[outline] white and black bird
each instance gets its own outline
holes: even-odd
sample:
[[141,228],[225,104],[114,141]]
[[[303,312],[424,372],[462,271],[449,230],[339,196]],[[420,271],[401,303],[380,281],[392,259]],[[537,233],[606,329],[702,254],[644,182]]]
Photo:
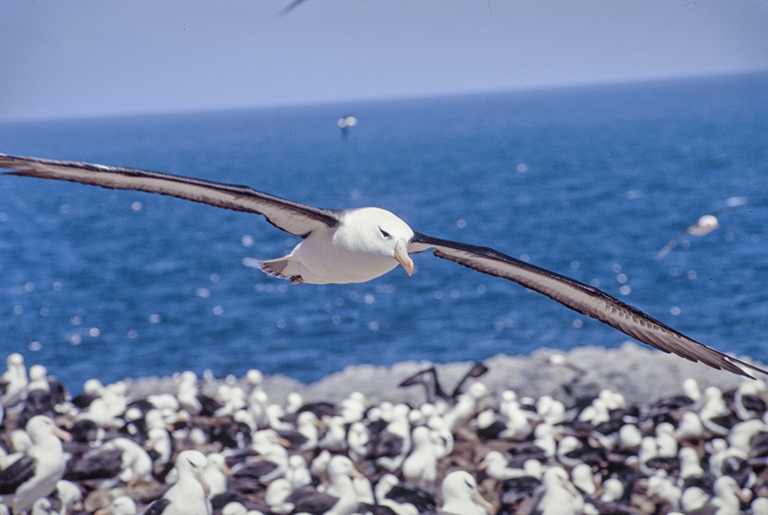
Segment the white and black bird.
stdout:
[[704,236],[716,230],[720,227],[718,217],[726,213],[746,205],[747,201],[744,197],[731,197],[726,199],[724,207],[710,214],[701,216],[696,223],[682,230],[654,255],[654,260],[658,261],[662,259],[679,243],[681,239],[687,235],[694,236]]
[[209,488],[204,478],[204,473],[209,461],[201,452],[194,450],[185,450],[177,455],[175,466],[178,472],[178,480],[163,496],[152,503],[146,511],[144,515],[209,515],[213,512],[208,496]]
[[458,396],[463,393],[464,387],[470,379],[480,377],[488,372],[488,368],[483,364],[478,362],[473,365],[467,373],[463,376],[450,395],[444,391],[439,381],[436,368],[433,366],[428,369],[423,370],[407,378],[400,383],[398,387],[403,387],[420,384],[424,387],[426,395],[426,399],[428,403],[433,404],[443,403],[449,407],[456,404]]
[[51,494],[56,490],[56,483],[62,479],[66,462],[66,458],[63,452],[61,440],[71,440],[71,435],[57,427],[52,419],[46,416],[36,416],[28,421],[25,428],[32,445],[22,453],[19,453],[19,457],[0,472],[0,503],[9,506],[16,515],[31,508],[35,501]]
[[341,130],[342,136],[346,137],[350,128],[356,126],[358,122],[357,118],[349,114],[338,120],[337,124]]
[[447,474],[443,481],[441,489],[443,502],[442,508],[438,511],[438,515],[494,515],[496,511],[494,506],[481,496],[479,492],[475,478],[468,472],[461,470],[457,470]]
[[414,231],[402,220],[389,211],[373,207],[339,210],[317,208],[257,191],[252,188],[135,169],[74,162],[29,158],[0,154],[0,168],[11,169],[10,174],[75,182],[115,189],[134,190],[167,195],[228,209],[261,214],[274,226],[303,239],[287,256],[260,262],[261,269],[268,274],[297,283],[321,284],[366,282],[389,272],[401,264],[410,276],[415,266],[409,254],[433,250],[434,255],[486,274],[507,279],[547,296],[569,308],[607,324],[642,342],[665,352],[744,376],[751,377],[747,369],[767,374],[765,370],[717,351],[694,340],[596,288],[511,257],[490,248],[436,238]]

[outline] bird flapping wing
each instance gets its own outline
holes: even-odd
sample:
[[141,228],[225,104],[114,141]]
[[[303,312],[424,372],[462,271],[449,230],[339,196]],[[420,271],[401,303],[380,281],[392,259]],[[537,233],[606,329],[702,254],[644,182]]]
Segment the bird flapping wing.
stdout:
[[596,319],[619,330],[641,342],[668,353],[672,353],[695,362],[701,362],[715,368],[729,371],[742,376],[752,377],[743,367],[767,374],[765,370],[719,352],[688,337],[633,307],[611,296],[596,288],[503,254],[490,248],[439,239],[416,233],[409,246],[409,253],[422,252],[431,248],[437,256],[489,275],[505,278],[544,295],[573,310]]
[[678,233],[675,237],[670,240],[665,246],[656,253],[654,257],[654,261],[658,261],[664,258],[679,242],[688,232],[688,227]]
[[305,205],[260,192],[245,186],[230,185],[131,168],[115,167],[76,162],[20,157],[0,153],[0,168],[15,170],[7,173],[16,175],[69,181],[115,189],[134,190],[171,196],[233,210],[261,214],[274,226],[295,236],[305,237],[313,230],[320,227],[335,227],[339,222],[339,212]]

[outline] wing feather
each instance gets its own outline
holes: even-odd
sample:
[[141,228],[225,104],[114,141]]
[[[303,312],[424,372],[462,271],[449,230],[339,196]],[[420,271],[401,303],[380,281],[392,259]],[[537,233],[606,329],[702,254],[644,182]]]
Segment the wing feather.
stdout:
[[17,490],[20,485],[34,477],[36,464],[34,459],[25,455],[15,461],[4,469],[0,471],[0,495],[5,495],[12,494]]
[[230,185],[138,169],[106,166],[86,163],[29,158],[0,154],[0,168],[14,169],[8,174],[62,180],[114,189],[134,190],[171,196],[233,210],[261,214],[274,226],[295,236],[305,237],[313,230],[320,227],[335,227],[339,222],[340,212],[301,204],[261,192],[245,186]]
[[434,249],[434,255],[460,264],[483,273],[507,279],[547,296],[569,308],[607,324],[644,343],[668,353],[672,353],[695,362],[701,362],[717,369],[723,369],[742,376],[752,377],[742,366],[768,375],[767,371],[719,352],[692,339],[598,289],[561,275],[516,259],[489,248],[439,239],[416,233],[409,247],[409,253],[421,252],[430,248]]

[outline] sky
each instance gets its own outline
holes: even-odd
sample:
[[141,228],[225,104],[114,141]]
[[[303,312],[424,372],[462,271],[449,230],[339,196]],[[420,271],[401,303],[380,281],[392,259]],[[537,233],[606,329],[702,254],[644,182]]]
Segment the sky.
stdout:
[[768,0],[307,0],[286,14],[279,14],[289,0],[0,0],[0,121],[226,109],[460,94],[768,70]]

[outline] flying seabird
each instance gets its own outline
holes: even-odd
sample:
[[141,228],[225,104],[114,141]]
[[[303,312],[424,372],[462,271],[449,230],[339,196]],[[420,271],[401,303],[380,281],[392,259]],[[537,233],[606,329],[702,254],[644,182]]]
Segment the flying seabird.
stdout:
[[305,1],[306,0],[294,0],[288,5],[279,12],[280,16],[286,14],[291,11],[299,5]]
[[24,363],[24,359],[22,355],[18,353],[12,353],[7,358],[7,369],[0,377],[0,405],[6,408],[11,407],[18,403],[22,400],[28,384],[28,377],[27,370]]
[[489,248],[432,237],[412,230],[405,222],[389,211],[374,207],[338,210],[318,208],[284,199],[243,186],[231,185],[155,172],[85,163],[29,158],[0,154],[0,168],[13,169],[9,174],[69,181],[115,189],[135,190],[172,196],[233,210],[262,214],[273,226],[303,239],[288,256],[260,262],[260,268],[270,275],[286,279],[295,284],[362,283],[378,277],[401,265],[411,275],[415,266],[409,255],[432,249],[434,255],[486,274],[507,279],[547,296],[571,309],[599,320],[652,347],[743,376],[752,377],[744,368],[768,374],[765,370],[717,351],[698,342],[594,287],[511,257]]
[[718,217],[723,214],[734,210],[745,205],[748,201],[743,197],[731,197],[725,200],[726,205],[721,209],[709,214],[701,216],[696,223],[682,230],[654,255],[654,260],[658,261],[665,257],[679,242],[685,235],[699,236],[703,236],[719,228],[719,222]]
[[340,127],[343,137],[346,137],[350,127],[354,127],[358,122],[357,118],[351,115],[346,115],[346,116],[338,120],[337,125]]

